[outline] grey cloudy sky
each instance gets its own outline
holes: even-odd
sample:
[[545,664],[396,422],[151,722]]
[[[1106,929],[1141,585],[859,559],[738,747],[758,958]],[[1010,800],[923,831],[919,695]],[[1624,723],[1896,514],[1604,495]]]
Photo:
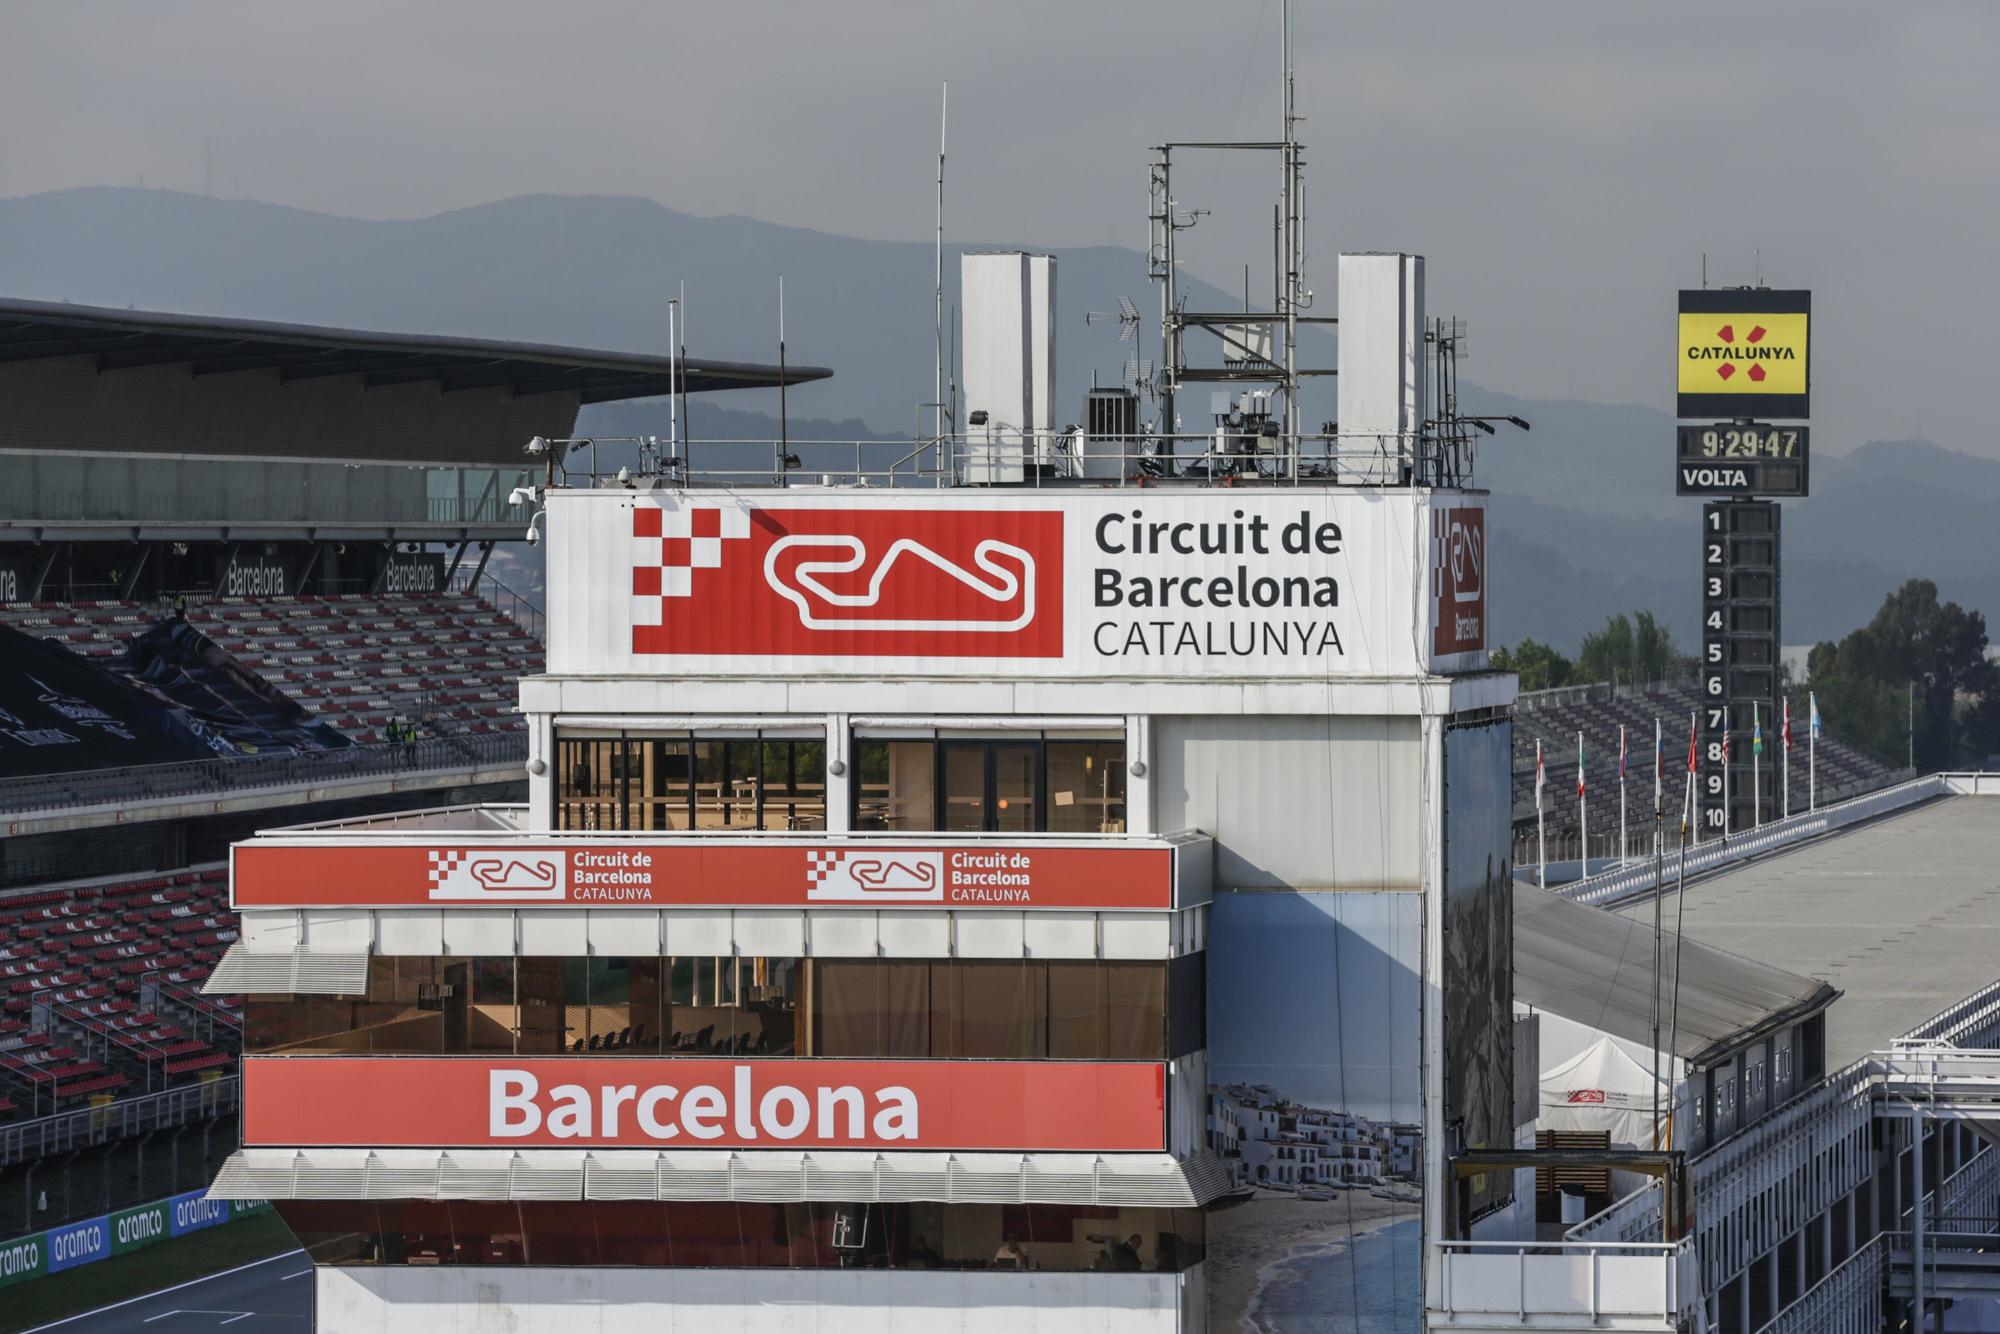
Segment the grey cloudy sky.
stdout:
[[[230,194],[367,217],[408,217],[529,192],[641,194],[698,214],[736,213],[874,238],[927,237],[940,79],[952,80],[951,229],[960,238],[1023,244],[1142,244],[1146,146],[1161,139],[1273,133],[1279,0],[829,0],[708,4],[517,0],[321,4],[0,0],[0,196],[111,182],[201,190]],[[1336,250],[1410,248],[1429,256],[1432,309],[1465,315],[1474,334],[1467,378],[1522,394],[1670,404],[1672,289],[1696,282],[1704,250],[1715,282],[1748,282],[1758,249],[1766,282],[1815,288],[1815,421],[1824,448],[1922,429],[1947,445],[1991,455],[1985,401],[2000,277],[1991,238],[2000,192],[2000,104],[1990,62],[2000,47],[2000,6],[1983,3],[1533,3],[1300,3],[1300,101],[1310,158],[1308,241],[1329,306]],[[1181,202],[1218,210],[1192,262],[1205,276],[1234,287],[1242,258],[1268,262],[1269,179],[1214,167],[1181,174]]]

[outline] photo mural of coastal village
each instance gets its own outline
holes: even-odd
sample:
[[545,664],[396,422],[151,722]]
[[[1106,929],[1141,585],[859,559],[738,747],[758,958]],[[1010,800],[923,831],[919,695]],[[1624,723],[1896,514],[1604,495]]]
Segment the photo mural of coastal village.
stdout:
[[1419,1330],[1422,1324],[1420,1075],[1422,902],[1415,892],[1275,892],[1218,894],[1211,933],[1208,1130],[1211,1146],[1231,1169],[1235,1188],[1210,1214],[1207,1257],[1210,1329],[1220,1334],[1290,1334]]

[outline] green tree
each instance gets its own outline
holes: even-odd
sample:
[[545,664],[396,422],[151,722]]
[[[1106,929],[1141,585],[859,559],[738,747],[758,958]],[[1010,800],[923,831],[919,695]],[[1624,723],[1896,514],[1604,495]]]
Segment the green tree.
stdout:
[[2000,677],[1986,657],[1988,639],[1983,615],[1939,600],[1935,583],[1917,578],[1888,595],[1870,623],[1834,642],[1818,643],[1808,658],[1808,684],[1820,697],[1822,714],[1843,738],[1862,745],[1890,763],[1905,761],[1913,738],[1916,766],[1924,772],[1982,760],[1993,746],[2000,719]]
[[1491,656],[1491,666],[1498,670],[1518,673],[1521,691],[1541,690],[1568,684],[1573,680],[1573,666],[1569,659],[1550,646],[1526,637],[1511,650],[1503,646],[1494,650]]
[[1584,636],[1576,664],[1575,679],[1581,682],[1607,682],[1615,684],[1656,683],[1687,675],[1690,664],[1679,652],[1666,628],[1650,612],[1642,611],[1631,617],[1621,614],[1608,618],[1603,629]]

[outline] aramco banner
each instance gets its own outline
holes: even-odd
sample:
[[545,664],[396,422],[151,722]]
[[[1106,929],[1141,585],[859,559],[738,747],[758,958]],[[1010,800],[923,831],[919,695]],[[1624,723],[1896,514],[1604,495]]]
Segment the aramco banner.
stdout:
[[751,676],[823,674],[1081,678],[1356,678],[1484,667],[1484,498],[1393,492],[1301,490],[1168,492],[1138,489],[1112,492],[821,492],[752,499],[734,493],[558,491],[549,496],[550,672]]
[[1147,1062],[901,1061],[552,1058],[251,1057],[244,1060],[243,1140],[246,1144],[293,1147],[617,1147],[707,1149],[858,1149],[1156,1152],[1165,1148],[1165,1065]]
[[0,1242],[0,1287],[85,1265],[269,1209],[267,1202],[207,1198],[204,1190],[193,1190],[155,1202],[65,1224],[58,1227]]

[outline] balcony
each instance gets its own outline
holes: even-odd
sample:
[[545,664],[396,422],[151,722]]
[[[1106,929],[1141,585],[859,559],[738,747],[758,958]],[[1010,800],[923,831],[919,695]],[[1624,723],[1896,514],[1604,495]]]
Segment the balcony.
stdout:
[[224,527],[239,535],[246,529],[391,529],[414,536],[419,529],[447,531],[497,529],[518,538],[530,512],[507,503],[512,490],[536,479],[530,469],[123,454],[8,453],[9,485],[0,495],[0,526],[29,526],[41,531],[107,527],[172,529],[182,537],[189,528]]
[[1693,1329],[1699,1303],[1694,1247],[1691,1237],[1668,1243],[1555,1243],[1453,1240],[1438,1242],[1441,1278],[1427,1321],[1427,1329],[1463,1331],[1577,1330],[1656,1331],[1662,1334]]

